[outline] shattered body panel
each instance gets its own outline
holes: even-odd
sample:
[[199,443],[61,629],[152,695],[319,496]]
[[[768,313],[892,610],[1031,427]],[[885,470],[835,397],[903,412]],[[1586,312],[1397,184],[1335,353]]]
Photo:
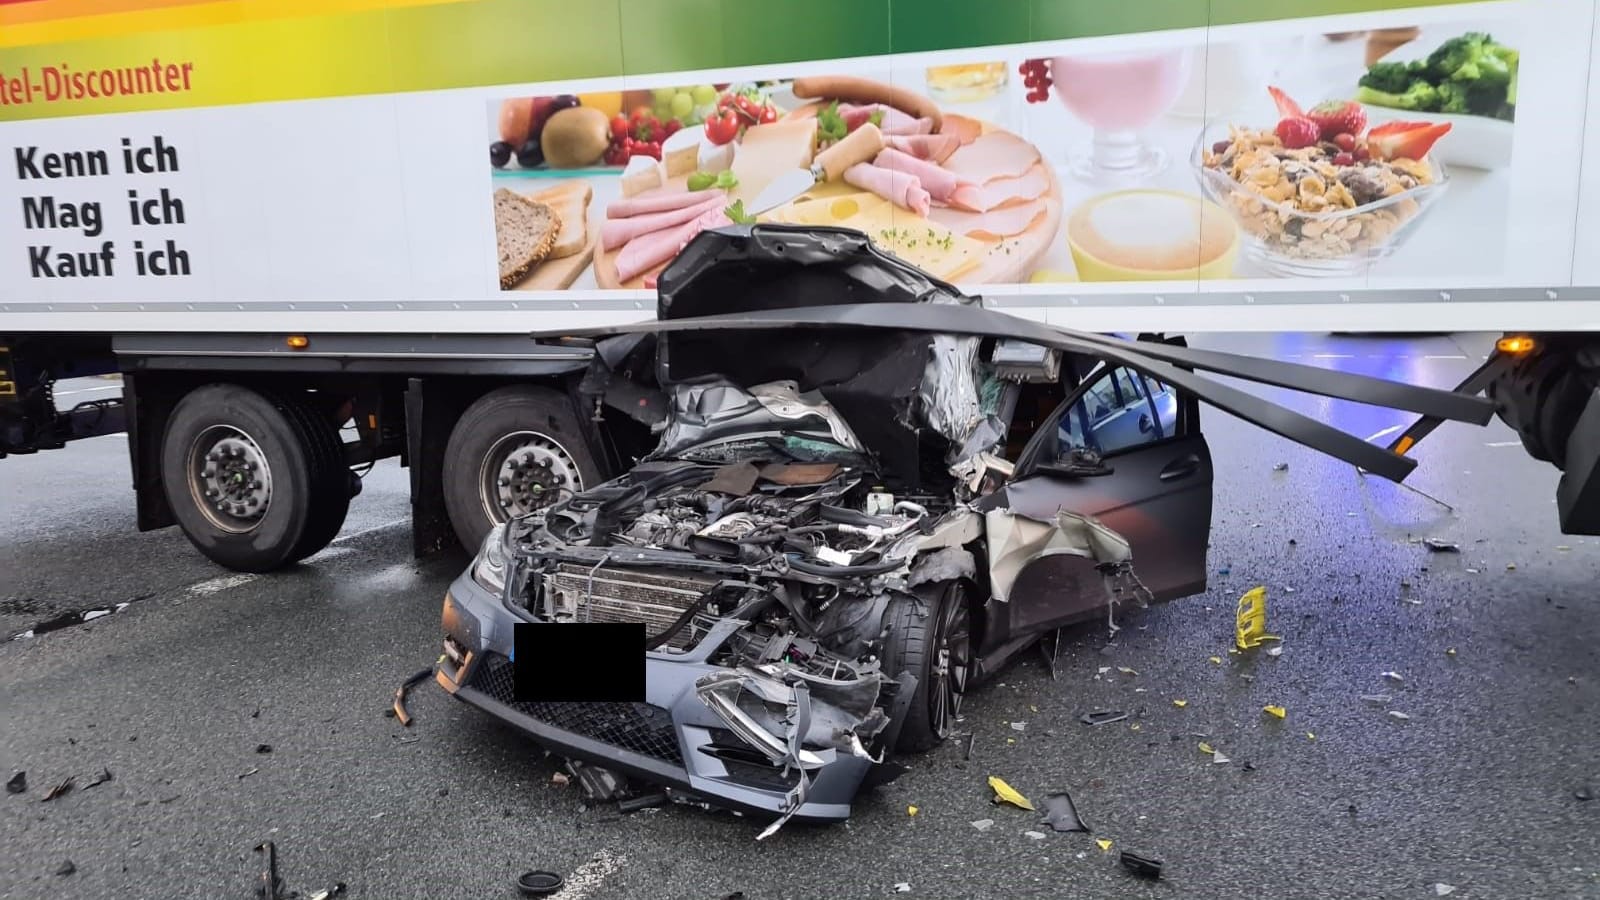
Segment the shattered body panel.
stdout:
[[[766,836],[790,819],[843,819],[862,784],[893,778],[892,752],[930,746],[948,734],[964,691],[1052,628],[1118,609],[1203,591],[1211,512],[1212,460],[1199,426],[1199,400],[1389,477],[1400,478],[1415,463],[1193,372],[1200,369],[1468,421],[1488,420],[1488,408],[1451,394],[1158,343],[1122,341],[1042,326],[982,309],[974,299],[882,253],[855,231],[758,226],[703,233],[661,275],[658,321],[586,332],[601,339],[581,389],[598,411],[649,427],[658,443],[631,471],[498,530],[445,600],[446,656],[437,680],[459,698],[510,722],[555,752],[665,786],[702,801],[771,817]],[[634,622],[647,627],[645,704],[527,703],[510,695],[513,626],[559,627],[572,622]]]

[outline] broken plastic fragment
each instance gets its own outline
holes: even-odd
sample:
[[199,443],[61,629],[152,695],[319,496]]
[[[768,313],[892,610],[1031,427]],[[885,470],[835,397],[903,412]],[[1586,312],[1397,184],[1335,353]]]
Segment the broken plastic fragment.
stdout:
[[1121,865],[1131,872],[1142,877],[1157,879],[1161,877],[1162,864],[1161,860],[1151,857],[1147,857],[1124,850],[1120,856]]
[[911,886],[907,881],[894,884],[893,888],[896,893],[906,893],[911,891]]
[[1251,649],[1267,641],[1281,640],[1278,636],[1266,633],[1267,603],[1266,590],[1264,586],[1258,586],[1243,594],[1238,601],[1236,613],[1236,646],[1241,650]]
[[1279,719],[1286,719],[1286,707],[1275,705],[1267,705],[1262,708],[1264,712]]
[[1028,837],[1037,840],[1042,840],[1047,836],[1042,832],[1028,830],[1023,833]]
[[1080,721],[1089,725],[1099,725],[1112,723],[1128,718],[1128,714],[1124,711],[1112,710],[1100,710],[1087,713],[1080,716]]
[[1360,699],[1366,702],[1381,704],[1385,704],[1391,701],[1391,696],[1386,694],[1370,694],[1368,695],[1361,695]]
[[1435,883],[1434,890],[1436,896],[1445,896],[1452,893],[1456,890],[1455,886],[1444,883]]
[[1216,753],[1215,749],[1207,742],[1201,742],[1198,744],[1198,748],[1203,754],[1212,755]]
[[1285,462],[1278,462],[1273,467],[1273,471],[1281,472],[1289,469],[1289,463]]
[[1139,673],[1135,670],[1131,668],[1119,665],[1118,670],[1121,674],[1132,676],[1137,676]]
[[1096,843],[1102,851],[1109,851],[1113,845],[1113,841],[1108,839],[1096,839]]
[[1381,673],[1381,677],[1388,679],[1397,683],[1403,683],[1404,679],[1400,674],[1394,671],[1386,671]]
[[1184,699],[1174,699],[1172,702],[1174,706],[1180,708],[1184,708],[1188,705],[1188,701]]
[[1069,794],[1065,792],[1056,792],[1046,796],[1043,802],[1044,814],[1041,821],[1057,832],[1086,832],[1090,830],[1080,817]]
[[1231,762],[1230,758],[1220,752],[1215,752],[1212,756],[1212,764],[1226,764]]
[[1012,730],[1019,732],[1024,732],[1027,726],[1027,722],[1013,722],[1009,723]]
[[1307,739],[1312,741],[1316,740],[1316,735],[1312,732],[1307,731],[1306,734]]
[[1425,546],[1432,552],[1439,553],[1459,553],[1460,549],[1459,544],[1436,538],[1430,538],[1424,541]]
[[1446,649],[1446,655],[1452,657],[1457,655],[1457,650],[1452,647]]
[[1392,718],[1403,721],[1408,721],[1411,717],[1406,713],[1395,710],[1389,710],[1388,715]]
[[1510,571],[1514,571],[1517,567],[1515,563],[1508,563],[1506,566],[1506,570]]
[[912,805],[908,805],[907,810],[908,816],[914,817],[918,814],[919,810],[918,806]]
[[1283,648],[1280,646],[1276,646],[1270,648],[1266,651],[1268,655],[1275,658],[1281,656],[1283,652]]
[[1222,658],[1218,656],[1210,656],[1209,661],[1214,664],[1221,665],[1223,662]]
[[968,823],[977,830],[981,832],[986,831],[994,825],[994,820],[990,819],[981,819]]
[[999,803],[1007,803],[1022,809],[1030,811],[1035,811],[1033,804],[1023,795],[997,776],[990,775],[988,779],[988,784],[996,795],[992,802]]
[[24,793],[27,787],[26,782],[26,771],[17,771],[6,783],[6,790],[8,794],[17,794]]

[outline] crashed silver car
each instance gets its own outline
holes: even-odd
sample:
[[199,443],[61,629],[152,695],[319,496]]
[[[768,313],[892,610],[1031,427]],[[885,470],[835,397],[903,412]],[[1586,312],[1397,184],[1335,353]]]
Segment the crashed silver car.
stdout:
[[[966,692],[1049,631],[1096,616],[1115,624],[1118,609],[1204,590],[1214,464],[1201,429],[1200,400],[1386,477],[1400,479],[1415,463],[1195,372],[1199,369],[1461,421],[1487,422],[1489,405],[1471,398],[1333,372],[1198,350],[1155,339],[1128,341],[1052,328],[1004,315],[876,250],[862,234],[834,229],[758,226],[703,233],[662,273],[657,321],[591,332],[596,352],[581,389],[606,420],[649,434],[656,444],[624,475],[591,489],[562,495],[536,513],[496,529],[445,599],[446,655],[436,679],[458,698],[512,724],[555,753],[664,787],[678,796],[783,821],[845,819],[859,789],[898,774],[895,753],[931,749],[950,734]],[[511,688],[514,626],[560,628],[571,622],[645,622],[645,703],[519,702]]]

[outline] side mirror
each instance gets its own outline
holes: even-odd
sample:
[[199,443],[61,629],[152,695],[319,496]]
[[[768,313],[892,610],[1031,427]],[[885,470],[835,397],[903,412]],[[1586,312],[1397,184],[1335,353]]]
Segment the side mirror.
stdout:
[[1153,425],[1152,421],[1147,413],[1141,413],[1138,422],[1138,428],[1141,434],[1150,434],[1153,430]]

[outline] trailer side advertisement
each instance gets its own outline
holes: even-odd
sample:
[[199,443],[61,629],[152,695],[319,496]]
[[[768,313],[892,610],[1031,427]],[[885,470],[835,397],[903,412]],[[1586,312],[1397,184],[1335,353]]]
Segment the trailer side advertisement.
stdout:
[[643,308],[664,264],[700,230],[748,220],[851,227],[932,274],[1002,302],[1163,304],[1230,291],[1267,303],[1475,289],[1519,289],[1526,298],[1600,287],[1600,261],[1577,250],[1600,241],[1600,198],[1585,142],[1597,18],[1594,0],[1429,3],[1311,0],[1284,19],[1242,0],[1121,4],[789,1],[771,4],[625,0],[576,13],[558,2],[361,0],[316,3],[33,0],[0,4],[0,316],[36,303],[78,310],[109,304],[508,304],[507,309]]

